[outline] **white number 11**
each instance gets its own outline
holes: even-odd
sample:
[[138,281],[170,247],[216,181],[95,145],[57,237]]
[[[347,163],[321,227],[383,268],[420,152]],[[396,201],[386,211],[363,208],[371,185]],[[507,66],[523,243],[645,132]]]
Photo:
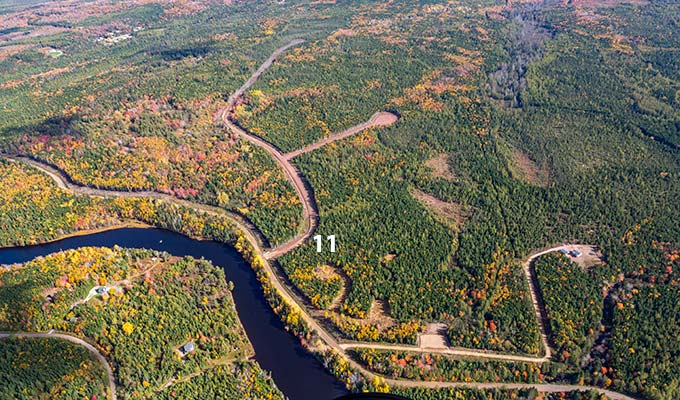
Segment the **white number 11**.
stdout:
[[[335,235],[334,235],[327,236],[326,240],[330,241],[330,252],[334,253],[336,249],[335,240]],[[313,237],[316,242],[317,252],[322,252],[322,237],[321,235],[317,235]]]

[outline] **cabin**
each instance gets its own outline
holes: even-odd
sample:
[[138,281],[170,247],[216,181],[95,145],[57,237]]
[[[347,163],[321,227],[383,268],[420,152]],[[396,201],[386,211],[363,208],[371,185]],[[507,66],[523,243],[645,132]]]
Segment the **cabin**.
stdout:
[[189,342],[180,347],[180,351],[185,355],[191,352],[195,351],[195,346],[193,342]]

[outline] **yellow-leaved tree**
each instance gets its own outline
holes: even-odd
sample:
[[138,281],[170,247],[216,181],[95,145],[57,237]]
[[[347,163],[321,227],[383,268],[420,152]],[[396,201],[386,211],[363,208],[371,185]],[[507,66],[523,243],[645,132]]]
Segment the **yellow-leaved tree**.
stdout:
[[130,335],[134,330],[134,326],[129,322],[125,322],[122,326],[122,328],[123,332],[127,335]]

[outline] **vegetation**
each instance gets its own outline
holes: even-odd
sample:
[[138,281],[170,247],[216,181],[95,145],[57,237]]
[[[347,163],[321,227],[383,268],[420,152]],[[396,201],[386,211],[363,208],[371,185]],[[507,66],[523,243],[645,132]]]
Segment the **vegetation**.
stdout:
[[[656,316],[672,310],[672,289],[679,270],[660,248],[677,248],[680,191],[678,162],[680,87],[677,23],[680,7],[676,2],[577,1],[533,3],[484,1],[374,2],[237,2],[218,6],[201,1],[179,2],[87,2],[67,10],[53,4],[40,14],[16,4],[1,6],[3,45],[0,49],[0,145],[4,151],[20,151],[53,162],[84,183],[127,189],[154,189],[239,212],[255,224],[271,243],[280,243],[299,228],[299,203],[270,159],[211,122],[215,112],[271,51],[297,36],[307,41],[281,57],[244,97],[236,116],[239,123],[287,152],[368,119],[375,111],[387,109],[400,115],[398,124],[364,133],[293,159],[309,182],[320,210],[319,235],[336,235],[339,251],[316,253],[312,240],[279,259],[293,284],[348,338],[411,342],[426,322],[445,322],[452,345],[534,354],[541,352],[538,329],[518,261],[537,248],[567,241],[595,244],[607,258],[598,271],[584,272],[557,259],[539,260],[541,287],[551,319],[551,336],[559,348],[558,356],[579,368],[583,381],[627,389],[647,398],[673,397],[674,391],[633,372],[650,373],[655,356],[664,363],[656,373],[663,377],[676,366],[659,355],[671,353],[679,340],[670,330],[656,329]],[[0,204],[1,244],[35,243],[86,227],[104,226],[129,218],[188,233],[238,243],[232,225],[221,219],[153,200],[95,200],[69,197],[53,188],[42,198],[30,192],[46,183],[31,170],[2,163],[4,187],[10,188]],[[636,343],[649,333],[658,347],[614,365],[613,352],[623,331]],[[454,226],[442,222],[431,209],[412,197],[416,190],[463,211]],[[655,290],[662,292],[627,330],[622,314],[643,292]],[[277,309],[304,338],[305,328],[291,307]],[[448,173],[439,174],[427,165],[437,157]],[[386,304],[378,321],[370,314],[375,303]],[[249,254],[264,283],[261,262]],[[563,277],[577,286],[558,285]],[[600,316],[605,331],[595,332]],[[599,289],[610,291],[602,300]]]
[[7,142],[7,149],[48,162],[63,171],[76,183],[102,188],[138,191],[151,190],[198,202],[217,206],[240,213],[253,221],[274,245],[297,233],[301,209],[296,193],[274,162],[262,149],[253,146],[214,124],[213,117],[219,107],[225,107],[224,101],[212,97],[188,102],[167,96],[159,99],[147,97],[123,105],[112,112],[93,105],[82,107],[73,115],[61,121],[51,121],[31,132]]
[[34,244],[44,242],[77,230],[93,229],[117,223],[119,221],[103,212],[101,202],[85,197],[74,197],[56,187],[49,177],[19,163],[0,160],[0,246]]
[[8,399],[35,399],[40,398],[63,399],[101,398],[108,398],[107,374],[97,360],[85,348],[59,339],[47,338],[28,339],[27,338],[12,338],[0,339],[0,358],[2,362],[0,366],[0,397]]
[[540,364],[481,360],[468,360],[435,354],[406,352],[377,351],[372,349],[361,349],[353,352],[355,357],[370,370],[382,375],[391,377],[429,381],[478,382],[495,382],[542,383],[555,376],[548,376],[554,373],[550,365],[545,367]]
[[[28,263],[0,271],[0,297],[2,301],[0,329],[7,331],[44,331],[55,329],[88,338],[111,361],[120,396],[137,396],[148,397],[172,381],[217,365],[244,360],[252,351],[237,317],[223,272],[206,261],[189,258],[180,259],[161,253],[143,250],[94,248],[83,248],[38,258]],[[241,390],[277,392],[263,373],[256,373],[254,379],[265,379],[250,386],[240,386]],[[87,299],[88,294],[95,285],[108,285],[105,294]],[[181,353],[179,347],[193,341],[197,350],[186,354]],[[215,372],[216,379],[220,379],[221,373]]]
[[599,331],[599,325],[602,318],[602,296],[592,272],[587,271],[582,267],[573,262],[566,256],[559,254],[548,254],[537,259],[533,265],[538,280],[541,296],[544,302],[550,324],[549,328],[550,338],[555,347],[557,358],[561,361],[578,364],[593,342],[595,333]]
[[4,246],[34,244],[51,240],[80,231],[119,225],[128,221],[138,221],[179,232],[195,238],[208,238],[229,243],[236,242],[235,225],[225,217],[148,198],[126,198],[104,199],[81,196],[74,196],[63,190],[57,188],[56,184],[43,174],[24,164],[0,160],[0,197],[4,200],[0,206],[1,213],[0,218],[0,245]]
[[219,365],[190,380],[176,383],[153,396],[162,400],[196,398],[245,398],[270,399],[283,399],[281,392],[276,389],[271,380],[255,363],[236,363],[229,365]]
[[651,399],[665,399],[677,397],[680,393],[678,388],[677,361],[680,351],[677,341],[671,339],[679,327],[677,319],[672,317],[680,312],[680,293],[676,285],[671,286],[647,287],[632,290],[627,299],[617,305],[614,310],[614,326],[611,349],[611,371],[606,375],[613,378],[613,387],[636,393],[641,393]]
[[601,395],[594,391],[574,391],[562,394],[548,394],[540,393],[534,389],[506,390],[495,389],[483,390],[451,388],[441,389],[403,388],[394,388],[391,392],[399,395],[406,396],[413,400],[421,400],[428,399],[437,400],[441,399],[466,400],[506,400],[519,398],[533,400],[563,400],[607,400],[607,396]]

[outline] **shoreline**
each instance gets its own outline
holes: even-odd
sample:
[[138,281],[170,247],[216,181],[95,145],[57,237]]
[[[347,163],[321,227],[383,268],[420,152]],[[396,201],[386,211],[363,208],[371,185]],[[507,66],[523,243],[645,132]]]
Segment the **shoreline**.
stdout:
[[135,220],[123,220],[121,223],[95,228],[84,229],[61,235],[51,239],[34,243],[22,245],[14,244],[0,246],[0,249],[19,249],[25,247],[44,245],[75,237],[86,236],[95,234],[119,229],[132,228],[155,229],[161,229],[159,227]]

